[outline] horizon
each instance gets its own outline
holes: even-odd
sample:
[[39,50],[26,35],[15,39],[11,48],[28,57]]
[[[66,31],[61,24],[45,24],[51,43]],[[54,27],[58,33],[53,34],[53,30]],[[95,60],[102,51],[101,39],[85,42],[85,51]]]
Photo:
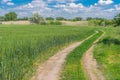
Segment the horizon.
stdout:
[[38,12],[39,13],[43,16],[46,17],[62,17],[67,18],[82,17],[84,19],[88,17],[92,17],[95,18],[95,17],[111,19],[119,13],[120,13],[120,1],[116,0],[89,0],[91,1],[85,0],[79,0],[81,1],[77,0],[0,0],[0,16],[2,16],[7,13],[13,11],[11,12],[16,12],[20,18],[23,17],[28,17],[32,15],[32,13]]

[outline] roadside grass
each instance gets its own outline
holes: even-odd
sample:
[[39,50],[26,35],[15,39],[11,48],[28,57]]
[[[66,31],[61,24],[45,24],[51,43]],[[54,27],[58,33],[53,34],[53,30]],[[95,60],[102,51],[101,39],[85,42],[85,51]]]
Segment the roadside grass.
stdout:
[[94,51],[94,56],[99,64],[100,67],[99,67],[102,71],[106,79],[104,80],[120,80],[120,29],[119,27],[113,28],[115,27],[112,27],[104,29],[106,32],[106,34],[100,41],[97,45]]
[[84,71],[82,67],[82,62],[81,62],[83,54],[87,51],[85,50],[88,50],[92,45],[95,40],[100,37],[101,34],[102,36],[102,32],[100,30],[99,32],[87,40],[84,41],[80,46],[75,49],[67,56],[66,61],[64,65],[63,69],[61,73],[61,80],[86,80],[87,78],[85,74],[84,75]]
[[32,72],[34,71],[35,73],[35,68],[38,68],[35,66],[37,66],[42,63],[50,57],[54,55],[55,53],[56,52],[64,46],[76,41],[81,40],[82,40],[87,37],[94,33],[95,28],[91,27],[75,27],[61,26],[47,25],[43,26],[37,25],[0,25],[0,79],[3,80],[30,80],[23,77],[25,76],[30,77]]

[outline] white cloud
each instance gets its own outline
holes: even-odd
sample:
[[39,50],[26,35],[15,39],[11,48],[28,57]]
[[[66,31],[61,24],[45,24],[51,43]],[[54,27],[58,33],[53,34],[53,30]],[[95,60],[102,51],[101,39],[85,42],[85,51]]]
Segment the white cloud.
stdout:
[[[33,1],[27,4],[23,5],[13,8],[9,8],[3,11],[2,12],[1,14],[11,11],[13,11],[18,12],[16,13],[20,16],[18,17],[31,16],[32,13],[37,12],[42,13],[40,14],[46,17],[51,16],[53,17],[62,16],[66,18],[71,18],[79,16],[84,18],[89,17],[98,17],[111,18],[113,17],[120,12],[119,9],[120,11],[120,5],[118,5],[108,8],[105,9],[104,7],[109,6],[108,4],[112,4],[114,2],[110,2],[113,0],[105,0],[107,1],[101,0],[103,1],[99,0],[99,2],[93,5],[91,5],[87,7],[85,6],[81,3],[77,3],[73,2],[76,0],[33,0]],[[57,1],[57,4],[53,5],[49,7],[49,5],[48,4],[52,2],[55,2],[53,1]],[[105,6],[100,6],[102,5],[107,5]]]
[[7,2],[7,5],[14,5],[14,3],[12,2]]
[[67,6],[63,4],[58,4],[53,7],[58,8],[65,8]]
[[48,3],[54,2],[61,3],[71,3],[77,0],[47,0]]
[[73,3],[70,3],[66,4],[58,4],[53,7],[60,8],[73,8],[71,9],[76,8],[77,9],[84,8],[83,4],[79,3],[80,4]]
[[113,0],[100,0],[97,2],[101,5],[108,5],[113,3]]
[[44,8],[42,9],[46,8],[47,5],[44,1],[40,0],[33,0],[32,2],[21,6],[19,6],[13,9],[18,10],[16,9],[20,10],[24,10],[29,9],[33,10],[36,9],[34,10],[39,9],[37,10]]
[[103,11],[106,11],[111,12],[116,10],[113,8],[111,8]]
[[15,4],[11,1],[13,0],[2,0],[3,1],[0,3],[8,5],[10,6]]
[[[48,5],[45,1],[41,0],[33,0],[32,2],[27,4],[23,5],[10,9],[9,10],[9,11],[13,11],[17,12],[20,17],[27,16],[33,15],[31,14],[34,12],[38,12],[44,15],[45,14],[47,13],[48,14],[47,12],[52,10],[50,9],[52,8],[47,7]],[[26,15],[26,13],[27,13],[27,14]],[[23,14],[23,15],[22,16],[22,14]]]
[[84,8],[84,5],[80,3],[78,4],[71,2],[73,3],[62,4],[58,4],[54,6],[56,8],[63,12],[72,13],[76,13],[80,11],[80,10]]
[[115,9],[119,11],[120,11],[120,4],[116,5],[115,4]]
[[13,0],[2,0],[3,3],[11,2]]
[[83,4],[79,3],[80,4],[70,3],[69,6],[71,8],[79,8],[77,9],[81,8],[84,8]]

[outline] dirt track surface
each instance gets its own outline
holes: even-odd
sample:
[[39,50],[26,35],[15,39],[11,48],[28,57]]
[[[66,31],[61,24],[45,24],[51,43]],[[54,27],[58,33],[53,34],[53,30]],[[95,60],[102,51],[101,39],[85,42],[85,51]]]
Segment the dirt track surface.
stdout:
[[92,37],[92,36],[96,34],[96,33],[92,35],[82,41],[78,42],[72,44],[66,48],[60,51],[53,56],[47,61],[43,64],[39,66],[39,67],[35,76],[33,76],[31,80],[59,80],[60,72],[62,68],[65,61],[66,56],[73,50],[83,42],[88,39]]
[[105,80],[103,75],[101,71],[100,72],[99,67],[96,60],[95,58],[94,60],[93,53],[95,45],[104,34],[96,40],[93,44],[93,46],[88,49],[90,50],[86,50],[88,51],[84,54],[82,61],[82,64],[85,72],[88,79],[89,80]]
[[59,73],[61,69],[66,57],[69,52],[73,50],[73,49],[79,45],[80,45],[81,41],[80,43],[78,42],[79,43],[75,43],[70,46],[59,52],[55,55],[53,56],[46,62],[40,67],[38,71],[39,71],[37,76],[34,76],[32,80],[58,80],[59,78]]

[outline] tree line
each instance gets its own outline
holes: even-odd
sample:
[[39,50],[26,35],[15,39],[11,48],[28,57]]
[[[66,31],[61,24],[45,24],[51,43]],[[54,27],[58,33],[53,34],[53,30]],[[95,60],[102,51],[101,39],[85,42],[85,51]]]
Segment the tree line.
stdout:
[[[4,16],[0,16],[0,21],[15,21],[24,20],[28,20],[32,23],[41,24],[45,24],[47,19],[48,22],[49,20],[51,24],[57,24],[55,23],[60,24],[59,20],[60,21],[63,21],[61,20],[68,21],[81,21],[84,19],[81,17],[76,17],[71,19],[67,19],[63,17],[55,17],[57,18],[50,17],[44,18],[38,13],[34,13],[31,17],[27,17],[19,18],[18,17],[17,13],[13,12],[8,12],[10,13],[6,13]],[[103,18],[94,18],[90,17],[86,18],[86,22],[87,21],[92,24],[102,26],[107,26],[111,25],[116,26],[120,26],[120,14],[117,15],[112,19],[111,20]]]
[[[1,21],[16,21],[16,20],[28,20],[29,18],[28,17],[19,18],[17,17],[17,13],[14,12],[9,12],[9,13],[7,13],[4,16],[0,16],[0,19]],[[67,19],[63,17],[56,17],[56,18],[53,18],[53,17],[47,17],[47,18],[45,18],[46,20],[71,20],[71,21],[80,21],[83,20],[82,17],[76,17],[72,19]],[[36,16],[36,17],[40,17],[41,15],[35,13],[32,15],[32,18],[34,16],[35,17]],[[31,18],[31,17],[30,17]]]

